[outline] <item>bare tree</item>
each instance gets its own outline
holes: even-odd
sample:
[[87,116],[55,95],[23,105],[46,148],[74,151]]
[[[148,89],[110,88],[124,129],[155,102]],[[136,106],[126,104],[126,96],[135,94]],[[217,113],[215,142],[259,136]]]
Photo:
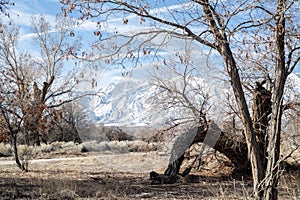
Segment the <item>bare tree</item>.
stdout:
[[185,66],[182,73],[178,71],[174,67],[172,70],[174,74],[169,77],[167,75],[164,79],[161,75],[159,75],[162,71],[166,74],[168,73],[166,69],[157,71],[159,72],[152,76],[153,83],[158,89],[159,95],[156,93],[153,94],[155,101],[153,101],[159,105],[156,106],[162,107],[161,109],[169,110],[172,109],[174,110],[174,114],[176,113],[178,114],[171,119],[170,118],[170,122],[176,124],[183,124],[191,122],[201,121],[202,117],[205,116],[209,107],[209,100],[208,85],[206,88],[204,83],[197,77],[192,75],[195,69],[191,69],[187,66]]
[[17,139],[19,134],[23,131],[27,140],[27,144],[30,144],[30,139],[33,139],[35,144],[39,145],[42,131],[46,130],[48,123],[58,117],[58,113],[54,108],[58,107],[67,102],[73,101],[69,94],[76,83],[73,72],[64,81],[58,77],[61,72],[65,60],[70,48],[78,48],[79,42],[75,40],[73,45],[66,42],[70,36],[70,30],[73,20],[57,18],[56,33],[51,33],[51,27],[44,17],[40,17],[37,21],[34,20],[33,26],[41,52],[42,58],[34,58],[29,53],[19,51],[18,47],[19,31],[11,21],[8,26],[1,23],[0,40],[1,40],[0,53],[0,65],[1,69],[0,76],[1,101],[0,105],[1,113],[1,119],[4,119],[3,130],[7,132],[13,145],[15,159],[19,168],[26,171],[28,167],[28,162],[21,162],[18,156]]
[[9,135],[14,151],[15,160],[19,168],[23,170],[27,170],[27,162],[21,162],[18,156],[17,141],[17,137],[21,130],[24,117],[23,110],[30,109],[28,102],[30,101],[30,84],[32,80],[33,76],[31,65],[33,64],[30,57],[27,53],[19,53],[16,47],[18,39],[18,29],[11,25],[5,25],[1,23],[1,33],[0,38],[1,42],[0,53],[1,78],[0,85],[1,92],[0,94],[1,102],[0,106],[1,112],[1,118],[5,121],[2,125],[3,131]]
[[[295,1],[277,0],[276,2],[255,0],[249,1],[221,1],[195,0],[188,2],[178,2],[173,6],[166,5],[165,1],[159,1],[156,5],[151,1],[121,1],[117,0],[97,1],[89,1],[70,0],[62,2],[66,12],[79,10],[82,15],[81,19],[95,18],[99,19],[99,24],[104,21],[108,22],[110,17],[124,12],[123,22],[126,26],[130,21],[130,15],[138,16],[142,24],[152,25],[156,29],[146,29],[123,36],[129,38],[125,43],[115,45],[111,54],[104,54],[99,58],[111,58],[117,54],[136,61],[145,52],[149,52],[146,43],[153,42],[159,35],[163,38],[160,43],[156,45],[157,49],[162,49],[164,45],[170,41],[167,36],[192,40],[219,54],[223,61],[235,98],[243,126],[252,170],[255,197],[263,199],[277,199],[278,195],[279,163],[282,113],[283,115],[283,100],[284,88],[287,78],[293,71],[300,60],[299,51],[299,34],[297,10],[299,2]],[[245,97],[245,89],[242,82],[245,77],[250,76],[253,81],[257,81],[262,86],[261,75],[269,79],[271,86],[271,102],[270,119],[265,130],[265,137],[258,136],[255,125],[250,114],[250,108]],[[103,41],[109,39],[101,36],[99,40],[94,46],[104,49]],[[142,35],[147,35],[146,39],[137,44],[135,39]],[[256,73],[252,75],[247,74],[245,68],[249,68]],[[259,138],[264,138],[264,145],[261,146]],[[154,9],[160,6],[165,4],[164,9]],[[253,66],[248,66],[254,59]],[[118,33],[112,37],[121,36]],[[127,47],[132,44],[132,48]]]
[[[197,68],[192,64],[189,53],[187,52],[184,54],[178,55],[184,62],[183,66],[175,62],[173,66],[167,66],[157,69],[153,69],[152,78],[152,82],[157,88],[157,92],[153,94],[153,99],[155,112],[160,112],[157,110],[167,110],[172,113],[172,118],[166,122],[171,125],[161,131],[166,132],[172,129],[176,129],[184,130],[186,131],[177,137],[172,149],[181,149],[180,152],[174,150],[171,152],[177,154],[171,156],[169,165],[165,172],[163,177],[168,178],[163,182],[173,181],[175,176],[179,173],[180,167],[185,157],[184,153],[193,145],[200,142],[204,144],[196,159],[201,159],[206,145],[222,153],[230,159],[236,168],[234,170],[241,172],[249,171],[250,167],[247,156],[247,146],[244,140],[243,135],[241,130],[234,129],[237,123],[233,121],[232,129],[236,130],[232,134],[228,128],[223,130],[214,122],[209,122],[208,118],[212,117],[216,119],[221,117],[211,116],[214,114],[221,115],[221,113],[210,113],[209,110],[213,105],[214,100],[212,100],[213,94],[209,85],[203,78],[198,77]],[[182,175],[187,175],[197,160],[194,160],[191,165],[187,167]],[[214,133],[213,137],[208,134]],[[224,120],[219,123],[225,123]],[[207,132],[210,127],[210,133]],[[196,129],[191,128],[196,126]]]
[[[73,26],[75,25],[75,21],[70,18],[62,18],[57,16],[56,20],[55,31],[53,31],[49,22],[42,16],[37,19],[33,17],[32,22],[33,32],[36,34],[35,39],[36,43],[40,48],[41,57],[36,59],[34,62],[38,72],[33,83],[33,96],[34,98],[31,104],[31,110],[27,112],[24,120],[25,128],[33,140],[34,144],[40,145],[41,132],[47,127],[42,120],[44,112],[48,114],[48,116],[55,115],[56,113],[54,108],[63,105],[64,103],[71,102],[72,98],[68,95],[72,90],[76,84],[75,77],[76,70],[63,69],[66,60],[68,60],[70,49],[74,51],[80,47],[80,42],[73,36]],[[68,71],[70,72],[62,78],[58,78],[63,73],[63,70]],[[73,43],[69,40],[73,39]]]

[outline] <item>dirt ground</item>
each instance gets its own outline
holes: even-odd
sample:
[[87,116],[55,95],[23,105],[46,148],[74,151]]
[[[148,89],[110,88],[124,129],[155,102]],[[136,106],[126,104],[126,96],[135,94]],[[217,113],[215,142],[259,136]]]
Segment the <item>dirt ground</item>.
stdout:
[[[32,160],[29,165],[29,173],[21,172],[15,165],[11,158],[0,158],[0,199],[251,199],[251,179],[238,175],[232,176],[225,173],[213,174],[193,173],[187,177],[181,179],[178,183],[170,185],[152,185],[149,179],[149,172],[154,171],[162,173],[167,165],[168,161],[168,156],[164,155],[158,155],[156,151],[144,153],[144,152],[116,154],[83,153],[79,155],[66,157],[60,156],[56,158]],[[300,171],[295,170],[282,177],[280,193],[280,199],[300,199]]]

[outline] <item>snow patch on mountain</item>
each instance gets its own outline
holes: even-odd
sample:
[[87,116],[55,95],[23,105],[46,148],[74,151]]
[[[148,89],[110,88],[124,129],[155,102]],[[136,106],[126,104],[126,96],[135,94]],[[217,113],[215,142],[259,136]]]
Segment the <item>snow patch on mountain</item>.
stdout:
[[[165,110],[157,107],[155,100],[159,98],[162,91],[157,87],[146,81],[136,81],[130,80],[128,81],[122,81],[118,83],[112,83],[106,88],[101,90],[102,96],[95,101],[95,106],[92,110],[97,121],[108,125],[110,124],[126,126],[140,126],[144,125],[151,126],[159,126],[164,125],[172,118],[181,114],[179,110],[166,108]],[[225,102],[228,102],[228,95],[230,92],[228,85],[214,84],[210,83],[210,85],[207,80],[201,78],[195,77],[193,81],[193,85],[202,85],[210,97],[209,104],[210,108],[208,117],[218,121],[222,118],[223,121],[226,116],[224,108],[225,108]],[[299,100],[300,88],[300,79],[296,74],[291,74],[287,82],[286,93],[285,97],[286,101],[292,101]]]

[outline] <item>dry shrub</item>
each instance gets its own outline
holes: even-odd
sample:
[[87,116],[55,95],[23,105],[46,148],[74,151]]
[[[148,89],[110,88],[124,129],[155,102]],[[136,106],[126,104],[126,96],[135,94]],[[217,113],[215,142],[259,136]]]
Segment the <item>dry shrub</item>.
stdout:
[[132,140],[133,138],[133,136],[129,135],[120,128],[118,127],[107,127],[106,131],[105,129],[105,134],[109,141],[121,141]]
[[119,141],[121,142],[115,141],[105,141],[99,142],[95,141],[85,142],[81,144],[82,153],[83,152],[91,152],[89,151],[98,152],[105,152],[110,151],[116,153],[138,152],[143,152],[156,151],[162,148],[159,146],[162,144],[158,143],[152,143],[148,144],[147,142],[141,141],[135,140],[137,141]]
[[0,157],[5,157],[12,156],[13,154],[12,149],[10,144],[8,144],[0,143]]
[[[76,155],[87,152],[98,152],[113,153],[117,153],[121,154],[131,152],[146,152],[155,151],[162,152],[165,154],[170,151],[171,147],[169,143],[163,142],[165,143],[149,143],[138,140],[133,141],[104,141],[98,142],[100,141],[89,141],[78,144],[71,142],[54,142],[50,144],[41,144],[41,146],[30,147],[25,145],[19,145],[19,155],[24,156],[25,155],[29,155],[34,158],[55,155]],[[0,153],[10,156],[12,155],[10,145],[0,145]]]

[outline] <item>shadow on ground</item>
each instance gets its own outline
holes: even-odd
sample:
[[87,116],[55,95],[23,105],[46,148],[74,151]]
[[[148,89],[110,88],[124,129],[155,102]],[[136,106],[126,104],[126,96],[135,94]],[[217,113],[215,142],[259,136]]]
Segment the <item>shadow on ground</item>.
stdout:
[[214,197],[224,197],[229,196],[238,198],[246,195],[249,196],[251,189],[251,182],[248,180],[236,180],[229,177],[207,177],[195,175],[191,175],[179,181],[178,183],[170,185],[150,185],[151,181],[145,175],[114,173],[94,173],[83,179],[64,179],[61,173],[61,179],[56,179],[24,178],[0,178],[0,193],[1,199],[75,199],[80,198],[115,199],[139,199],[143,198],[160,199],[194,199]]

